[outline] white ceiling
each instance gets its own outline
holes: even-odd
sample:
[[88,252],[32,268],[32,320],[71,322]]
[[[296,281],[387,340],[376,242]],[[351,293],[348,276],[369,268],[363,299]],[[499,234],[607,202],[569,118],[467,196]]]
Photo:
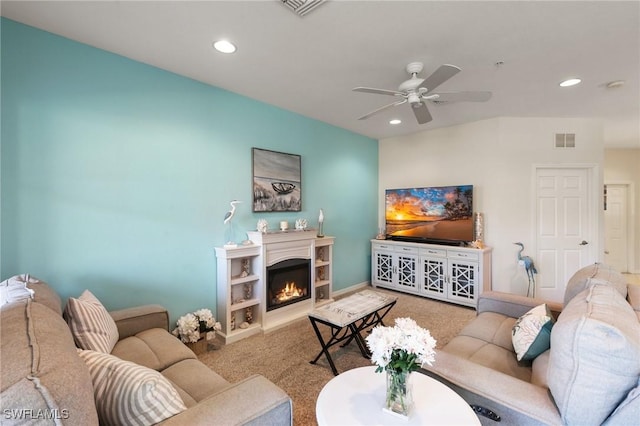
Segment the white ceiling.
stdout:
[[[2,16],[148,64],[377,139],[500,116],[541,117],[592,117],[603,119],[606,147],[640,147],[640,2],[524,1],[329,1],[302,18],[277,0],[237,1],[1,1]],[[463,71],[439,87],[438,91],[487,90],[494,93],[487,103],[457,103],[430,106],[434,121],[418,126],[408,105],[402,105],[363,121],[357,118],[395,99],[386,96],[352,92],[352,87],[365,86],[395,90],[407,77],[405,65],[416,60],[425,63],[424,78],[445,62],[461,67]],[[212,41],[227,37],[239,47],[234,55],[221,55],[211,48]],[[582,85],[561,89],[557,83],[571,76],[581,77]],[[604,83],[625,79],[625,86],[607,90]],[[390,118],[401,118],[402,125],[390,126]]]

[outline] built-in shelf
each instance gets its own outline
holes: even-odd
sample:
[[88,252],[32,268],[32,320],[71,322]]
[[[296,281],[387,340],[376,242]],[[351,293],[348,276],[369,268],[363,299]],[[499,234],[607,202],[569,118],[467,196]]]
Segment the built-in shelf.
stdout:
[[260,300],[258,299],[250,299],[244,301],[235,303],[231,303],[231,310],[234,311],[245,309],[248,307],[254,306],[260,304]]
[[254,274],[253,275],[249,275],[245,277],[237,276],[236,277],[232,277],[230,284],[233,285],[243,284],[245,283],[259,280],[260,276]]

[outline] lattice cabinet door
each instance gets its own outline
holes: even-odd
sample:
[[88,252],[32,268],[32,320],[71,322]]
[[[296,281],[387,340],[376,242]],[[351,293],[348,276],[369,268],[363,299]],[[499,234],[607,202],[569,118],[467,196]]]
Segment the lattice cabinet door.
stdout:
[[373,279],[374,283],[387,284],[393,284],[393,260],[394,256],[390,253],[380,252],[373,252],[374,260]]
[[424,258],[422,261],[422,266],[421,271],[423,275],[423,281],[422,291],[424,294],[434,298],[443,299],[447,299],[447,287],[446,283],[447,271],[447,261],[444,259]]
[[479,269],[478,263],[459,261],[450,261],[449,274],[450,279],[449,294],[449,299],[456,300],[467,303],[468,304],[475,301],[478,293]]
[[417,285],[418,257],[411,255],[398,255],[398,267],[397,271],[398,273],[397,284],[399,288],[406,289],[408,288],[413,289],[417,289]]

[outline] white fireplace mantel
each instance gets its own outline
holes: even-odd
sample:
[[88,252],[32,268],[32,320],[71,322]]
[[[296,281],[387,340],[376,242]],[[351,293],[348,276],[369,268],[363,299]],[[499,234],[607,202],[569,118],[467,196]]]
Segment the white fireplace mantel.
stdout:
[[[261,247],[261,255],[258,260],[260,271],[260,285],[262,289],[261,293],[263,297],[261,308],[262,330],[266,332],[277,329],[307,315],[317,306],[315,298],[316,268],[312,266],[316,265],[316,242],[318,238],[315,230],[290,230],[288,231],[278,231],[263,233],[256,231],[247,232],[250,241]],[[308,299],[270,311],[266,311],[266,287],[267,267],[288,259],[310,259],[312,267],[310,289],[312,297]]]
[[[216,247],[217,267],[217,316],[222,328],[219,333],[225,343],[231,343],[257,333],[272,331],[305,316],[317,307],[332,301],[332,262],[334,237],[318,237],[315,230],[293,230],[263,233],[256,231],[247,232],[251,244],[245,244],[234,247]],[[291,259],[309,259],[311,264],[309,289],[312,297],[267,312],[267,295],[266,286],[267,268],[282,261]]]
[[255,244],[261,245],[263,248],[264,264],[265,268],[285,260],[297,258],[314,260],[314,255],[313,250],[316,234],[315,230],[297,230],[293,231],[287,231],[264,233],[249,231],[247,234],[250,240]]

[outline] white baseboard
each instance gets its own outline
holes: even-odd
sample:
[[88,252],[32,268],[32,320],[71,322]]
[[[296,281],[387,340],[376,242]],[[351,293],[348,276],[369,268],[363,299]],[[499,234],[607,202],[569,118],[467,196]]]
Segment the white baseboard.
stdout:
[[350,293],[362,288],[368,287],[372,286],[371,285],[369,281],[366,281],[361,283],[355,284],[344,289],[333,291],[332,294],[333,297],[338,297],[348,293]]

